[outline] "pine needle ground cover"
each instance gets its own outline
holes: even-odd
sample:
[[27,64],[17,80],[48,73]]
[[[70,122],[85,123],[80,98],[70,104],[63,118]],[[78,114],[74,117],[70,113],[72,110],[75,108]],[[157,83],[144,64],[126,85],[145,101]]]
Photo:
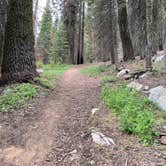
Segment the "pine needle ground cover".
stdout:
[[119,117],[120,121],[120,126],[122,130],[123,131],[129,134],[132,134],[137,135],[144,144],[148,144],[153,143],[155,135],[157,135],[157,133],[154,128],[155,123],[155,119],[156,117],[154,112],[153,111],[154,106],[153,105],[147,98],[142,96],[139,92],[135,91],[130,91],[127,87],[122,85],[120,86],[116,86],[110,87],[110,85],[109,84],[105,84],[102,90],[102,97],[107,107],[112,110],[112,112],[116,114]]

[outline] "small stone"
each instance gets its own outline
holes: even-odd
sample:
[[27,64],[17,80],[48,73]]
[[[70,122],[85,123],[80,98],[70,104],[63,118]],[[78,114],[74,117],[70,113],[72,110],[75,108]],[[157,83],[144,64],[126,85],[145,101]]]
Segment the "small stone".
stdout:
[[76,154],[77,152],[76,148],[75,150],[72,151],[68,154]]
[[37,71],[39,74],[44,72],[44,70],[42,69],[37,69]]
[[149,86],[145,86],[144,85],[143,90],[148,91],[149,90]]
[[126,69],[124,69],[120,71],[117,75],[117,77],[121,77],[127,74],[129,74],[130,70]]
[[115,143],[112,138],[107,137],[103,134],[99,132],[93,131],[92,131],[91,135],[94,143],[95,143],[102,146],[108,146],[112,144],[115,145]]
[[143,89],[143,85],[139,83],[132,81],[134,82],[132,82],[126,86],[128,87],[128,88],[137,90],[138,91],[139,91]]
[[151,72],[147,72],[142,75],[138,77],[140,78],[148,78],[152,76],[154,74]]
[[126,80],[130,80],[132,78],[131,74],[127,74],[125,75],[124,75],[123,79]]
[[95,161],[93,160],[91,160],[90,163],[90,165],[95,165]]
[[73,154],[70,158],[71,162],[72,161],[79,159],[79,155],[77,154]]
[[97,114],[95,113],[99,112],[99,108],[93,108],[91,111],[92,115]]
[[166,132],[166,126],[163,126],[163,128]]
[[166,145],[166,136],[162,136],[160,140],[161,142],[161,144]]

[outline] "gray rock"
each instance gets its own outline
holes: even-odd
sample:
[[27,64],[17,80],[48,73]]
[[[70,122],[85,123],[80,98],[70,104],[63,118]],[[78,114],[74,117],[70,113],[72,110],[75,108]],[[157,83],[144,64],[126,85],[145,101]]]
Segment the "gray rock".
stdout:
[[158,104],[161,109],[166,111],[166,94],[165,96],[161,96],[157,101]]
[[99,108],[93,108],[91,111],[92,115],[97,114],[95,113],[99,112]]
[[135,81],[132,82],[127,85],[128,88],[137,90],[138,91],[142,90],[143,89],[143,85],[137,82],[133,82]]
[[161,62],[163,59],[165,55],[164,50],[162,51],[157,51],[157,54],[156,55],[152,57],[152,62],[154,63]]
[[150,93],[149,98],[151,101],[155,102],[159,101],[158,100],[161,96],[165,96],[166,94],[166,88],[162,87],[164,86],[159,86],[154,88],[153,88],[149,90]]
[[118,78],[119,76],[119,78],[127,74],[129,74],[130,70],[128,69],[124,69],[120,71],[117,75]]
[[152,76],[154,74],[151,72],[147,72],[145,73],[138,78],[148,78]]
[[150,100],[159,105],[159,106],[162,110],[166,110],[166,88],[163,87],[163,86],[160,86],[150,89],[149,94],[149,100]]
[[99,132],[93,131],[92,131],[91,135],[94,143],[98,144],[99,145],[104,146],[115,145],[115,144],[112,138],[107,137],[103,134]]
[[156,56],[155,55],[152,59],[152,62],[155,63],[163,61],[165,55],[164,54],[160,54]]

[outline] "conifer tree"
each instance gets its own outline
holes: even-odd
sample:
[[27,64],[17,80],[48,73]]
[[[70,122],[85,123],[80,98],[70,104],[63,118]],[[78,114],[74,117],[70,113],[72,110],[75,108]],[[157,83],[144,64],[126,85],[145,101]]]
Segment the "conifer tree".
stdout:
[[38,42],[38,47],[41,52],[41,53],[43,57],[43,62],[44,64],[48,64],[49,62],[49,53],[51,38],[52,22],[52,16],[50,4],[50,0],[47,0],[47,3],[42,16],[40,31]]

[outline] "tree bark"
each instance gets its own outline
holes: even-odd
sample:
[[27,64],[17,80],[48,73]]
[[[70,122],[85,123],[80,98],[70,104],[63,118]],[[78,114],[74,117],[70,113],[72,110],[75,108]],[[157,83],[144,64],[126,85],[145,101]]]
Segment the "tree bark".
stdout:
[[147,47],[146,62],[146,66],[147,70],[152,70],[151,55],[152,57],[153,49],[153,30],[152,25],[153,21],[152,8],[153,3],[152,0],[146,0],[146,19],[147,25],[146,29],[147,33]]
[[78,4],[79,4],[78,0],[68,0],[65,2],[63,14],[64,19],[64,23],[66,30],[67,34],[67,38],[69,47],[69,53],[68,62],[72,64],[73,64],[77,63],[75,61],[74,54],[75,56],[75,44],[76,28],[76,24],[78,8]]
[[7,0],[0,0],[0,67],[2,63],[3,53],[4,39],[5,25],[6,20],[7,6]]
[[6,83],[20,82],[24,82],[34,78],[37,74],[36,69],[34,51],[34,44],[33,25],[33,21],[32,0],[9,0],[9,3],[7,13],[7,19],[5,37],[4,52],[4,56],[2,64],[2,81]]
[[120,30],[120,34],[122,42],[123,52],[123,60],[126,61],[135,59],[134,52],[130,36],[128,26],[128,19],[127,14],[126,1],[124,0],[118,0],[118,10],[119,20],[118,18]]
[[146,1],[144,0],[128,0],[127,5],[128,24],[129,28],[129,32],[130,34],[135,56],[139,56],[143,59],[145,57],[146,53],[146,45],[147,41],[146,34]]

